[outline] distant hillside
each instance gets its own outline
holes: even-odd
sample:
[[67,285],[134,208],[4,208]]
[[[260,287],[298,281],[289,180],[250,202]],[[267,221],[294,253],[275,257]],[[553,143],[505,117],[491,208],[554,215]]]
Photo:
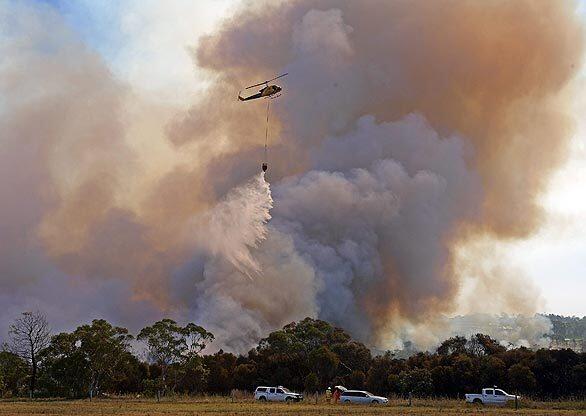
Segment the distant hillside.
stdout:
[[569,317],[551,314],[543,315],[550,319],[553,326],[551,338],[554,340],[577,339],[586,340],[586,317]]

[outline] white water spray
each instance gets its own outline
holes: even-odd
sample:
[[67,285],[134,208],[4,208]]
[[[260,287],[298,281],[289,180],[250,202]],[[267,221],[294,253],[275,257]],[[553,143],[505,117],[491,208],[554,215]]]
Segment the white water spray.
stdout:
[[251,253],[251,249],[258,247],[259,243],[266,239],[268,231],[266,225],[271,218],[270,211],[273,206],[273,201],[269,184],[265,179],[265,173],[261,172],[244,184],[233,189],[211,210],[207,213],[201,222],[204,231],[201,240],[213,256],[221,257],[231,263],[237,270],[251,278],[261,273],[261,266]]

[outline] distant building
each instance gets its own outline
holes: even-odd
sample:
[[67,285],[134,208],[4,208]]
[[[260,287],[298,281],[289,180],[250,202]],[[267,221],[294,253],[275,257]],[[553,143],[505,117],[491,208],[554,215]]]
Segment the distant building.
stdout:
[[563,339],[551,339],[550,349],[570,349],[578,353],[586,352],[586,339],[576,339],[567,338]]

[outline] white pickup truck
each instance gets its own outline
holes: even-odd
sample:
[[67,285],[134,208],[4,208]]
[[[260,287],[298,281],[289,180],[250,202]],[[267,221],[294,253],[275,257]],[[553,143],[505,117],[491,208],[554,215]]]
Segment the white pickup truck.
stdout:
[[303,395],[301,394],[292,392],[286,388],[282,386],[274,387],[260,386],[256,388],[254,397],[256,401],[257,400],[265,402],[268,401],[280,401],[289,402],[294,401],[298,402],[303,400]]
[[465,394],[466,402],[472,403],[483,404],[488,404],[505,405],[509,401],[519,400],[520,396],[511,395],[507,393],[503,390],[495,388],[483,388],[481,394]]

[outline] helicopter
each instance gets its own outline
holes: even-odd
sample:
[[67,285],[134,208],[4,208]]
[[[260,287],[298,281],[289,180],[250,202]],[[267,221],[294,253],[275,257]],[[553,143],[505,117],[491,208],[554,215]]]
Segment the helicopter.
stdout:
[[272,79],[250,86],[245,88],[245,90],[260,86],[265,85],[265,87],[261,88],[258,93],[247,97],[242,97],[242,91],[239,92],[238,97],[239,101],[247,101],[256,99],[261,98],[275,98],[279,96],[282,89],[281,87],[275,84],[269,85],[270,82],[288,75],[287,72]]
[[[282,88],[275,84],[269,85],[270,82],[288,75],[288,72],[271,79],[245,88],[245,90],[264,85],[257,93],[246,97],[241,96],[242,91],[239,92],[238,97],[239,101],[248,101],[263,98],[271,98],[271,99],[279,97],[282,90]],[[267,172],[268,166],[267,156],[268,148],[269,115],[270,102],[269,100],[267,103],[267,108],[266,125],[265,136],[264,155],[263,162],[261,166],[263,172]]]

